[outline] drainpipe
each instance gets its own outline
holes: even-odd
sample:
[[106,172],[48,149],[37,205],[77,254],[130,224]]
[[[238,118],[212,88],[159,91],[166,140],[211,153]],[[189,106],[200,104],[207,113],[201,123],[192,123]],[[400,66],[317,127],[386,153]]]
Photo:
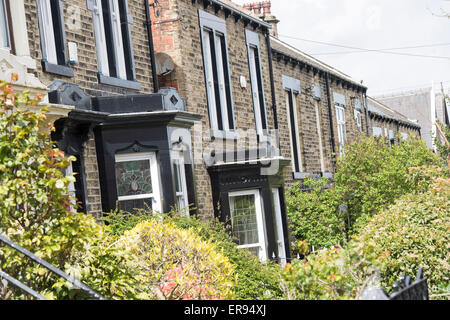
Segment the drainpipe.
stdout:
[[368,110],[367,93],[367,91],[364,91],[364,98],[365,106],[366,122],[366,129],[368,136],[370,136],[370,132],[369,121],[370,120]]
[[149,46],[151,62],[153,81],[154,92],[156,93],[159,91],[159,87],[156,69],[156,62],[154,48],[152,29],[152,25],[149,8],[150,6],[154,7],[154,3],[152,4],[149,3],[149,0],[144,0],[144,4],[146,11],[146,21],[145,23],[147,27],[148,38],[149,42]]
[[269,65],[269,71],[271,88],[272,102],[272,106],[274,118],[274,126],[276,130],[278,130],[277,109],[276,104],[275,89],[274,80],[273,69],[272,56],[272,52],[270,38],[270,34],[268,30],[266,30],[266,40],[268,53]]
[[331,142],[332,148],[332,153],[335,154],[335,140],[334,136],[333,119],[332,113],[331,98],[330,91],[329,74],[330,73],[326,72],[326,87],[328,106],[329,115],[330,127]]

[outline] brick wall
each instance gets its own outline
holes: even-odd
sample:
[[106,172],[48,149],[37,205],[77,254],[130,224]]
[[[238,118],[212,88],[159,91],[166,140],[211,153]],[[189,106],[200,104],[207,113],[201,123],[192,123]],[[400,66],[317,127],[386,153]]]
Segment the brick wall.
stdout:
[[[204,72],[198,10],[200,9],[226,20],[228,54],[234,110],[235,126],[237,130],[244,131],[251,129],[256,130],[247,53],[245,35],[245,26],[242,20],[235,22],[233,15],[225,19],[224,10],[219,10],[216,14],[211,6],[205,9],[203,5],[198,3],[192,4],[192,0],[161,0],[159,8],[161,13],[159,17],[152,16],[153,26],[155,51],[167,54],[171,57],[175,64],[175,72],[165,79],[162,85],[166,83],[176,84],[180,94],[187,101],[187,111],[203,114],[202,125],[202,134],[196,133],[194,137],[201,145],[200,149],[204,151],[213,149],[217,151],[223,149],[223,141],[219,139],[213,141],[208,133],[210,128]],[[213,208],[210,179],[203,161],[197,161],[194,167],[195,173],[195,181],[199,213],[200,217],[205,219],[213,217]],[[268,53],[265,36],[259,27],[255,32],[259,33],[261,63],[264,82],[264,88],[268,125],[269,129],[274,129],[274,124],[271,101],[270,78],[268,62]],[[240,76],[244,76],[247,80],[247,89],[240,89]],[[249,143],[242,139],[236,143],[241,147],[249,147]],[[247,29],[254,30],[249,25]]]
[[[92,17],[92,12],[88,10],[86,0],[62,1],[64,16],[66,42],[77,42],[79,63],[72,67],[75,75],[71,78],[43,72],[41,64],[42,55],[36,0],[25,0],[25,8],[30,49],[31,56],[37,60],[37,68],[34,72],[41,82],[48,86],[55,80],[60,80],[77,84],[88,94],[92,96],[102,96],[135,93],[138,91],[98,83],[97,75],[98,71],[96,50]],[[142,88],[140,92],[145,93],[153,93],[153,87],[150,54],[147,35],[147,30],[145,25],[146,17],[145,8],[143,2],[139,0],[128,0],[129,13],[133,16],[134,21],[131,27],[131,32],[136,73],[136,77]],[[91,132],[89,141],[85,145],[85,152],[87,188],[87,211],[97,217],[101,215],[101,209],[100,186],[94,136]]]
[[[321,170],[319,144],[319,137],[317,129],[317,120],[315,106],[318,102],[322,138],[325,172],[335,172],[335,162],[333,158],[332,151],[330,122],[325,74],[306,67],[301,68],[296,64],[279,59],[274,56],[273,63],[278,117],[281,149],[282,156],[291,159],[290,138],[286,101],[286,92],[283,88],[282,79],[283,75],[300,80],[301,93],[296,96],[297,114],[299,129],[299,138],[303,162],[303,171],[317,175]],[[347,143],[351,143],[360,133],[354,115],[354,106],[352,98],[360,99],[363,108],[361,113],[362,123],[362,133],[366,134],[366,122],[363,92],[358,91],[334,80],[330,82],[330,93],[335,149],[338,153],[338,140],[336,114],[333,98],[333,91],[345,96],[347,106],[345,111]],[[322,98],[319,102],[313,98],[312,91],[312,86],[319,86],[322,91]],[[294,181],[292,175],[292,162],[285,176],[288,188]]]

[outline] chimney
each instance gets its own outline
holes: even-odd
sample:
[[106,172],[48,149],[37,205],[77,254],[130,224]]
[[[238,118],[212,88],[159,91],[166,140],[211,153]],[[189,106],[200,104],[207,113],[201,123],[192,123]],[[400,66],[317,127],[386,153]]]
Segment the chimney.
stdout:
[[243,7],[248,10],[250,11],[261,19],[270,24],[271,26],[270,34],[274,37],[278,38],[277,23],[278,25],[279,21],[276,17],[271,14],[271,2],[272,1],[268,0],[267,1],[257,2],[244,4]]

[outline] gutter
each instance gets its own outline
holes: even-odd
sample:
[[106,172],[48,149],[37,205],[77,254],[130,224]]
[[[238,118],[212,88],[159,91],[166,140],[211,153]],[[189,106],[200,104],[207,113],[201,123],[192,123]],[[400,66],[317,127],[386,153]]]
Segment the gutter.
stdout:
[[156,69],[156,61],[155,57],[154,46],[152,30],[152,23],[150,15],[149,7],[155,5],[149,3],[149,0],[144,0],[144,4],[146,12],[146,22],[144,23],[147,27],[148,38],[149,42],[149,46],[152,72],[153,82],[154,93],[157,93],[159,91],[159,87]]

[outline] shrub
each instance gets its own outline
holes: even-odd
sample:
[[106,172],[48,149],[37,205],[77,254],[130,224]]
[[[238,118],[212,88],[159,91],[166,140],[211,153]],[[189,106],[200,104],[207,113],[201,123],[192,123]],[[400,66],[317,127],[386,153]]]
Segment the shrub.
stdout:
[[233,288],[235,299],[242,300],[256,300],[279,299],[284,299],[285,297],[279,285],[281,268],[279,264],[272,262],[263,263],[255,256],[246,250],[237,248],[236,243],[230,235],[230,231],[224,224],[217,220],[208,222],[202,222],[194,217],[185,217],[175,216],[171,218],[174,223],[183,228],[187,228],[192,230],[204,239],[211,241],[215,244],[217,249],[221,251],[229,260],[234,265],[237,276],[237,282]]
[[387,146],[384,140],[360,136],[358,140],[346,147],[345,156],[338,158],[338,167],[335,176],[335,184],[329,189],[324,188],[327,183],[326,179],[315,181],[311,179],[305,179],[304,185],[310,190],[304,192],[297,183],[288,190],[286,200],[288,217],[290,221],[289,228],[297,240],[304,240],[311,246],[318,248],[330,247],[345,243],[376,213],[391,204],[402,195],[418,190],[425,190],[432,179],[419,171],[409,170],[409,168],[427,165],[438,165],[442,163],[438,156],[434,154],[428,149],[423,141],[411,137],[395,146]]
[[139,270],[137,277],[141,287],[147,293],[149,298],[166,299],[229,299],[233,298],[232,288],[235,283],[234,270],[233,266],[225,256],[218,252],[214,244],[203,240],[191,230],[184,230],[179,228],[171,222],[152,219],[140,223],[133,229],[125,232],[115,245],[123,247],[131,257],[129,264],[134,269]]
[[370,283],[382,286],[386,292],[392,292],[393,283],[403,274],[415,275],[421,266],[429,279],[429,288],[431,297],[448,296],[448,290],[450,251],[449,252],[450,235],[448,231],[450,224],[450,180],[447,173],[436,167],[429,168],[412,168],[411,171],[422,177],[416,181],[432,181],[427,191],[413,192],[402,197],[389,207],[371,218],[358,234],[353,237],[345,249],[338,248],[324,249],[308,256],[302,261],[295,261],[286,267],[283,277],[283,290],[290,299],[347,299],[358,298],[365,286]]
[[[408,167],[415,167],[423,165],[438,165],[442,163],[439,157],[431,152],[423,141],[412,137],[393,146],[386,146],[383,139],[375,139],[371,137],[360,137],[358,141],[346,147],[345,156],[338,159],[335,179],[337,188],[339,188],[348,207],[349,215],[349,221],[348,225],[350,233],[354,233],[373,215],[392,203],[404,194],[414,191],[414,186],[407,180]],[[357,222],[361,217],[361,221]]]
[[450,258],[450,235],[449,231],[450,223],[450,178],[435,178],[432,186],[427,192],[410,194],[403,197],[388,209],[377,215],[363,228],[355,240],[361,243],[375,242],[374,252],[388,251],[390,253],[382,270],[382,283],[387,290],[391,290],[394,282],[398,280],[401,274],[415,275],[418,269],[422,266],[425,274],[429,279],[430,294],[437,294],[442,293],[442,288],[448,285],[450,270],[449,262]]
[[343,202],[342,196],[336,188],[326,189],[327,179],[323,179],[316,181],[312,179],[306,179],[304,183],[311,190],[306,192],[302,190],[300,184],[294,184],[288,191],[288,197],[286,197],[287,214],[291,233],[297,239],[305,240],[309,245],[317,248],[330,247],[339,243],[343,244],[346,240],[345,235],[345,215],[339,211],[339,207]]
[[[237,281],[233,287],[234,298],[240,300],[279,299],[283,299],[284,295],[279,286],[281,267],[273,262],[261,263],[259,259],[246,250],[238,249],[225,225],[217,220],[204,222],[193,216],[189,217],[181,216],[175,211],[163,216],[163,219],[174,224],[179,228],[192,231],[203,240],[213,243],[217,251],[226,256],[234,267],[235,273],[237,277]],[[135,215],[131,215],[125,212],[115,212],[106,214],[104,219],[108,224],[108,229],[110,233],[122,235],[124,231],[132,229],[137,223],[151,219],[160,219],[162,216],[156,217],[145,210],[137,210]]]
[[[112,248],[107,247],[109,241],[102,229],[92,217],[79,213],[70,212],[70,206],[74,200],[68,195],[67,186],[70,181],[75,181],[73,176],[65,176],[63,172],[73,157],[65,157],[63,152],[53,147],[48,133],[46,119],[47,108],[35,113],[18,106],[36,106],[40,97],[31,100],[28,93],[14,94],[11,84],[0,81],[0,232],[15,242],[34,253],[41,258],[92,286],[102,294],[108,298],[131,297],[135,294],[129,285],[132,275],[120,267],[123,263],[123,254]],[[6,272],[40,293],[52,299],[76,298],[86,298],[78,290],[40,266],[32,262],[10,247],[0,246],[0,269]],[[3,298],[22,299],[29,298],[21,291],[11,286],[2,289]]]

